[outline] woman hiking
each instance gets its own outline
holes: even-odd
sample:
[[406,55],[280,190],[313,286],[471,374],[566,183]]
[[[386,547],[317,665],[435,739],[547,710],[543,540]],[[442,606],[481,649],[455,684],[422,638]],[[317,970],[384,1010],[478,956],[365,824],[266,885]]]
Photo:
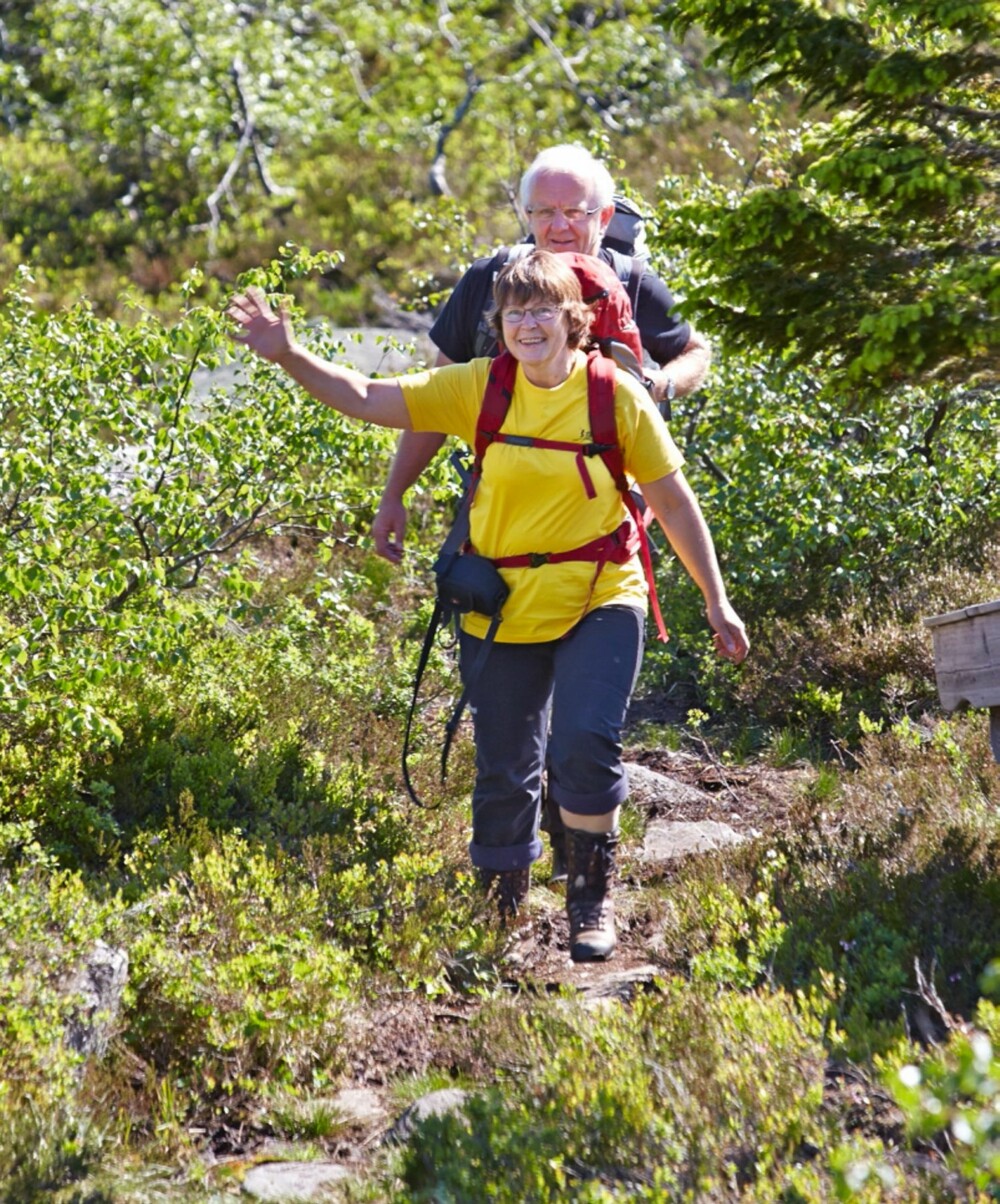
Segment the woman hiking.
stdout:
[[[612,896],[620,809],[629,792],[620,735],[642,658],[647,588],[621,489],[593,449],[588,391],[594,370],[585,352],[590,316],[576,275],[563,257],[540,249],[509,264],[496,278],[492,321],[500,343],[513,360],[513,385],[502,434],[488,446],[470,513],[470,545],[496,565],[510,590],[492,648],[471,686],[476,762],[470,859],[504,915],[514,915],[527,898],[531,865],[542,853],[538,827],[543,774],[548,756],[548,793],[558,803],[567,832],[567,908],[573,961],[610,958],[616,945]],[[351,418],[399,429],[445,433],[475,445],[482,402],[494,361],[478,359],[392,378],[373,379],[322,359],[297,344],[287,312],[274,312],[259,288],[234,296],[226,312],[241,329],[234,339],[281,367],[316,399]],[[727,599],[710,532],[682,470],[682,457],[644,387],[620,371],[614,377],[614,423],[625,471],[634,478],[680,560],[703,594],[718,654],[739,663],[750,647],[742,622]],[[463,617],[458,657],[465,681],[482,645],[490,620],[471,611]]]

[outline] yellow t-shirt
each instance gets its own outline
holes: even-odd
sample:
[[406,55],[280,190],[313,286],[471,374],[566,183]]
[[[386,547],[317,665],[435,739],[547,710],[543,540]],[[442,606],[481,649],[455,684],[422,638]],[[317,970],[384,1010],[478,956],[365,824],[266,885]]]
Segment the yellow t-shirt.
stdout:
[[[478,553],[491,558],[572,550],[617,529],[627,514],[622,498],[602,460],[596,456],[585,459],[597,495],[589,499],[575,456],[568,451],[495,443],[485,451],[482,476],[470,512],[471,541]],[[622,565],[607,563],[594,582],[594,561],[571,561],[534,568],[501,568],[510,590],[497,636],[498,642],[534,643],[560,638],[590,610],[613,603],[647,608],[647,588],[640,560],[637,554]],[[405,376],[400,381],[414,430],[453,434],[472,446],[489,370],[488,358]],[[590,441],[586,357],[579,352],[568,379],[552,389],[533,386],[519,369],[503,433],[583,444]],[[615,397],[615,419],[626,471],[640,484],[658,479],[682,467],[683,458],[645,389],[629,375],[618,372]],[[485,617],[472,613],[463,617],[463,629],[476,636],[484,636],[490,624]]]

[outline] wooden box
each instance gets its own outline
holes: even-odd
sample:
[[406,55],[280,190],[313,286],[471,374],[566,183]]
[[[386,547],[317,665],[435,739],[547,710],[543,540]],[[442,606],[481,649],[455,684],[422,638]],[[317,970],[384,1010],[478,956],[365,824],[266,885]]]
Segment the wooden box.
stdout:
[[961,610],[927,618],[923,622],[932,631],[937,687],[941,704],[948,711],[964,703],[974,707],[987,707],[990,711],[990,736],[994,757],[1000,763],[1000,600],[967,607]]

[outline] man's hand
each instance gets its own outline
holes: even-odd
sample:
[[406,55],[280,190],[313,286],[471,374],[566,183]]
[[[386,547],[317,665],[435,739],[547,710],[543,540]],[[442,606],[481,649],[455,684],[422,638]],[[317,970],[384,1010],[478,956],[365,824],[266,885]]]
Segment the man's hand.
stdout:
[[692,328],[687,344],[679,356],[657,369],[649,371],[649,377],[653,384],[652,397],[658,404],[666,399],[669,382],[673,381],[676,398],[684,397],[698,389],[706,378],[711,361],[711,349],[706,339]]
[[406,431],[401,438],[371,530],[377,553],[394,564],[403,559],[403,547],[408,515],[402,500],[408,490],[417,480],[444,442],[445,436],[438,433]]
[[377,553],[392,563],[399,564],[403,557],[407,515],[406,508],[400,500],[384,494],[379,505],[371,530]]

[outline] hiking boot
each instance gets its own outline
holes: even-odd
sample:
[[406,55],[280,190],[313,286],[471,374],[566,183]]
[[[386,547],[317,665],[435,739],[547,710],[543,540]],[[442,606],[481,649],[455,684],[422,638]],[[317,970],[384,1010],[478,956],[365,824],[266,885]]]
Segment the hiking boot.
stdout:
[[619,839],[618,832],[595,834],[576,829],[566,829],[567,871],[567,911],[570,927],[570,956],[574,962],[605,960],[612,956],[616,946],[613,900],[611,894],[616,868],[615,852]]
[[505,921],[515,918],[527,899],[530,883],[530,866],[522,869],[502,870],[479,869],[477,872],[480,883],[488,898],[495,901],[501,919]]

